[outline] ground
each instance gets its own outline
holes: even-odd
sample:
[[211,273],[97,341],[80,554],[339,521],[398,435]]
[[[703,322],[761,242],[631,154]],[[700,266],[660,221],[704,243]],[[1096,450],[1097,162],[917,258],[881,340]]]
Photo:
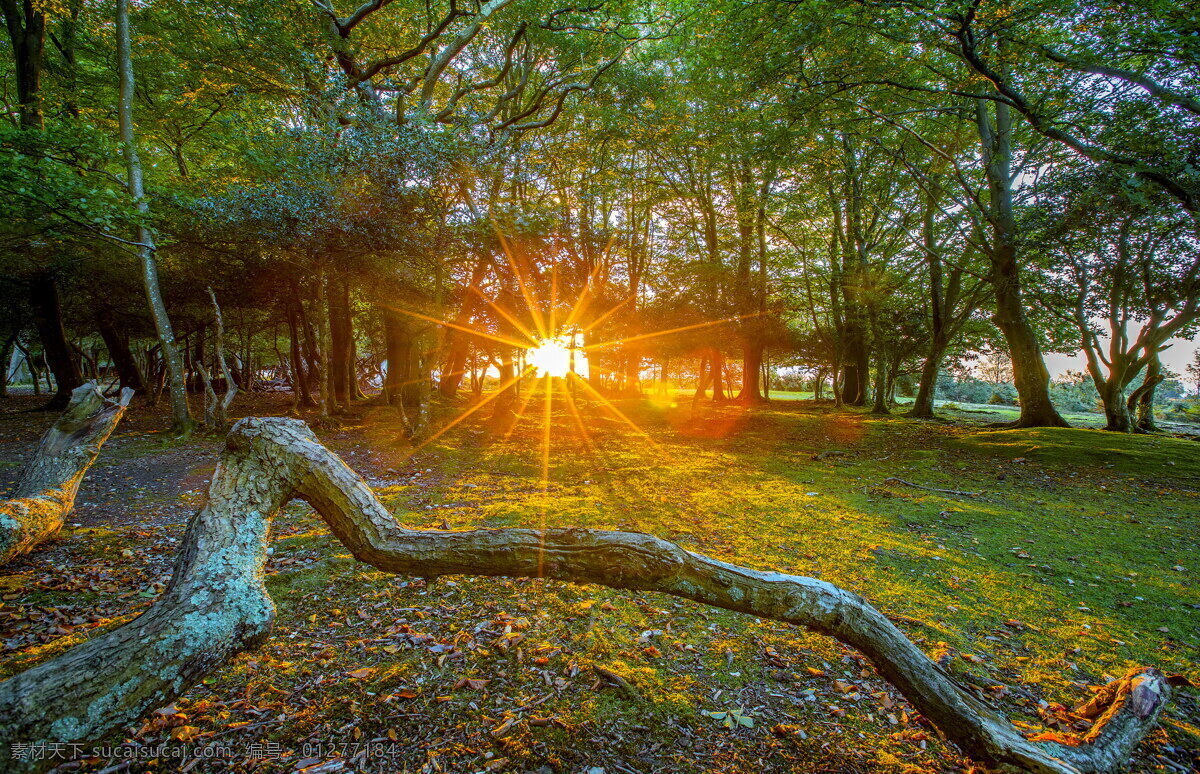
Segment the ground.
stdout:
[[[536,395],[515,427],[493,421],[489,405],[414,452],[391,409],[367,407],[319,433],[411,527],[583,526],[646,531],[731,562],[823,578],[861,593],[962,680],[1018,721],[1039,727],[1133,664],[1151,664],[1200,684],[1200,442],[1177,438],[1114,435],[1091,429],[991,431],[973,413],[945,423],[879,418],[802,401],[777,401],[764,408],[699,407],[664,397],[619,401],[614,410],[579,394],[577,415],[560,392],[549,407]],[[117,754],[86,761],[84,771],[425,772],[942,772],[969,768],[858,655],[823,636],[663,596],[543,581],[389,576],[353,561],[307,506],[296,504],[277,519],[268,587],[280,610],[273,636],[260,650],[242,655],[127,734],[133,745],[205,748],[209,758],[142,760],[125,770]],[[4,569],[0,579],[0,678],[21,671],[104,629],[129,621],[163,588],[187,518],[200,502],[221,445],[217,438],[169,439],[163,413],[139,407],[123,422],[91,471],[62,538]],[[1133,762],[1136,771],[1192,772],[1200,760],[1200,692],[1185,687]],[[0,483],[10,484],[52,415],[23,413],[33,398],[10,398],[0,408]],[[235,414],[283,414],[291,401],[285,395],[239,396]],[[440,406],[432,426],[441,428],[470,405],[465,402]]]

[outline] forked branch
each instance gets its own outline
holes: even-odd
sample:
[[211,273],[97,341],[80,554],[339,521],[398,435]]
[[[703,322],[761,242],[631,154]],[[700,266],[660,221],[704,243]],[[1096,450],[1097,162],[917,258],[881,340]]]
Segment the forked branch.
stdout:
[[0,685],[0,756],[15,742],[94,740],[171,701],[233,654],[268,635],[275,610],[263,584],[270,520],[286,502],[296,498],[309,502],[356,558],[384,571],[429,577],[450,574],[546,578],[665,593],[734,611],[799,625],[836,638],[862,652],[945,736],[976,760],[1054,774],[1114,771],[1124,766],[1137,742],[1153,726],[1171,691],[1166,679],[1155,669],[1139,669],[1106,687],[1087,711],[1098,721],[1077,746],[1027,739],[1005,718],[962,689],[881,613],[857,595],[821,580],[742,568],[703,556],[647,534],[581,529],[409,530],[398,523],[363,481],[297,420],[248,418],[234,425],[210,486],[207,505],[191,519],[169,589],[142,615],[125,626],[95,638]]

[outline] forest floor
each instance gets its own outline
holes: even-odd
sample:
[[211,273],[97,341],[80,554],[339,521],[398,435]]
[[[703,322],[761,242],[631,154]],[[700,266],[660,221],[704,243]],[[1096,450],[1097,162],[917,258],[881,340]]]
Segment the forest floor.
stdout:
[[[930,655],[943,658],[957,677],[1020,722],[1039,727],[1090,694],[1088,688],[1144,663],[1200,681],[1200,442],[1169,437],[1122,436],[1084,429],[990,431],[968,417],[931,422],[875,417],[792,400],[752,409],[655,400],[616,402],[619,413],[581,395],[575,413],[559,393],[548,408],[538,395],[515,426],[495,425],[484,408],[414,453],[391,409],[366,407],[319,434],[410,527],[586,526],[652,533],[738,565],[819,577],[857,592],[888,614]],[[664,596],[537,580],[442,578],[434,582],[384,574],[353,560],[306,504],[293,504],[276,521],[267,585],[279,609],[273,636],[261,649],[241,655],[127,734],[129,745],[206,745],[211,759],[141,761],[129,768],[116,756],[94,758],[61,770],[106,771],[667,773],[671,772],[939,772],[971,769],[857,653],[817,634]],[[221,446],[218,438],[170,439],[162,413],[135,407],[102,452],[59,539],[5,568],[0,576],[0,678],[19,672],[139,613],[164,587],[187,519],[200,503]],[[1184,688],[1138,753],[1134,770],[1184,772],[1200,769],[1200,691]],[[53,415],[20,412],[33,398],[0,401],[0,485],[9,485]],[[287,395],[238,396],[237,414],[284,414]],[[440,406],[433,427],[444,426],[469,404]]]

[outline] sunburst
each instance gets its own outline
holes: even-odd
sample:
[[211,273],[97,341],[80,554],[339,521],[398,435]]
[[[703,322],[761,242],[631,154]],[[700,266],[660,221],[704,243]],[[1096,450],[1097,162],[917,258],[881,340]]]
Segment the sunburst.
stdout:
[[[394,311],[461,332],[466,335],[523,351],[525,366],[522,371],[501,382],[494,391],[470,404],[407,453],[412,456],[527,379],[531,379],[530,389],[523,391],[502,438],[509,439],[532,405],[540,401],[540,431],[537,443],[541,493],[547,494],[550,480],[554,396],[557,391],[585,447],[593,454],[598,450],[580,406],[596,406],[660,453],[665,453],[658,441],[589,382],[588,354],[667,336],[717,327],[763,314],[759,312],[600,341],[586,341],[592,331],[636,299],[631,294],[582,325],[581,318],[591,311],[597,296],[594,287],[600,278],[600,262],[589,272],[581,292],[560,324],[558,315],[559,277],[557,262],[549,267],[549,296],[546,310],[538,303],[532,284],[522,271],[512,244],[493,220],[498,240],[526,307],[526,314],[519,314],[488,295],[475,284],[468,288],[519,338],[445,320],[413,310],[389,306]],[[604,251],[606,256],[614,242],[610,240]],[[580,401],[581,394],[588,396],[586,401]]]

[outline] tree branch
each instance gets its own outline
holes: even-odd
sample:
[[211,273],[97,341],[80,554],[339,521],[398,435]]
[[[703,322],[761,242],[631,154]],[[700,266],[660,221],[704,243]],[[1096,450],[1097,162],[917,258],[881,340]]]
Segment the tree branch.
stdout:
[[308,501],[356,558],[384,571],[429,577],[450,574],[546,578],[667,594],[734,611],[804,626],[857,648],[950,740],[976,759],[1048,774],[1082,774],[1113,771],[1127,762],[1132,749],[1155,722],[1170,693],[1169,682],[1155,669],[1137,669],[1106,687],[1104,696],[1088,707],[1099,720],[1077,746],[1026,739],[1007,720],[960,687],[885,616],[858,596],[822,580],[743,568],[703,556],[648,534],[582,529],[488,529],[464,531],[414,531],[399,525],[363,481],[297,420],[248,418],[234,425],[213,477],[205,506],[191,519],[170,585],[146,612],[125,626],[93,639],[0,684],[0,755],[12,755],[11,742],[94,740],[116,731],[148,711],[170,702],[233,654],[268,636],[275,610],[263,582],[271,519],[292,498]]

